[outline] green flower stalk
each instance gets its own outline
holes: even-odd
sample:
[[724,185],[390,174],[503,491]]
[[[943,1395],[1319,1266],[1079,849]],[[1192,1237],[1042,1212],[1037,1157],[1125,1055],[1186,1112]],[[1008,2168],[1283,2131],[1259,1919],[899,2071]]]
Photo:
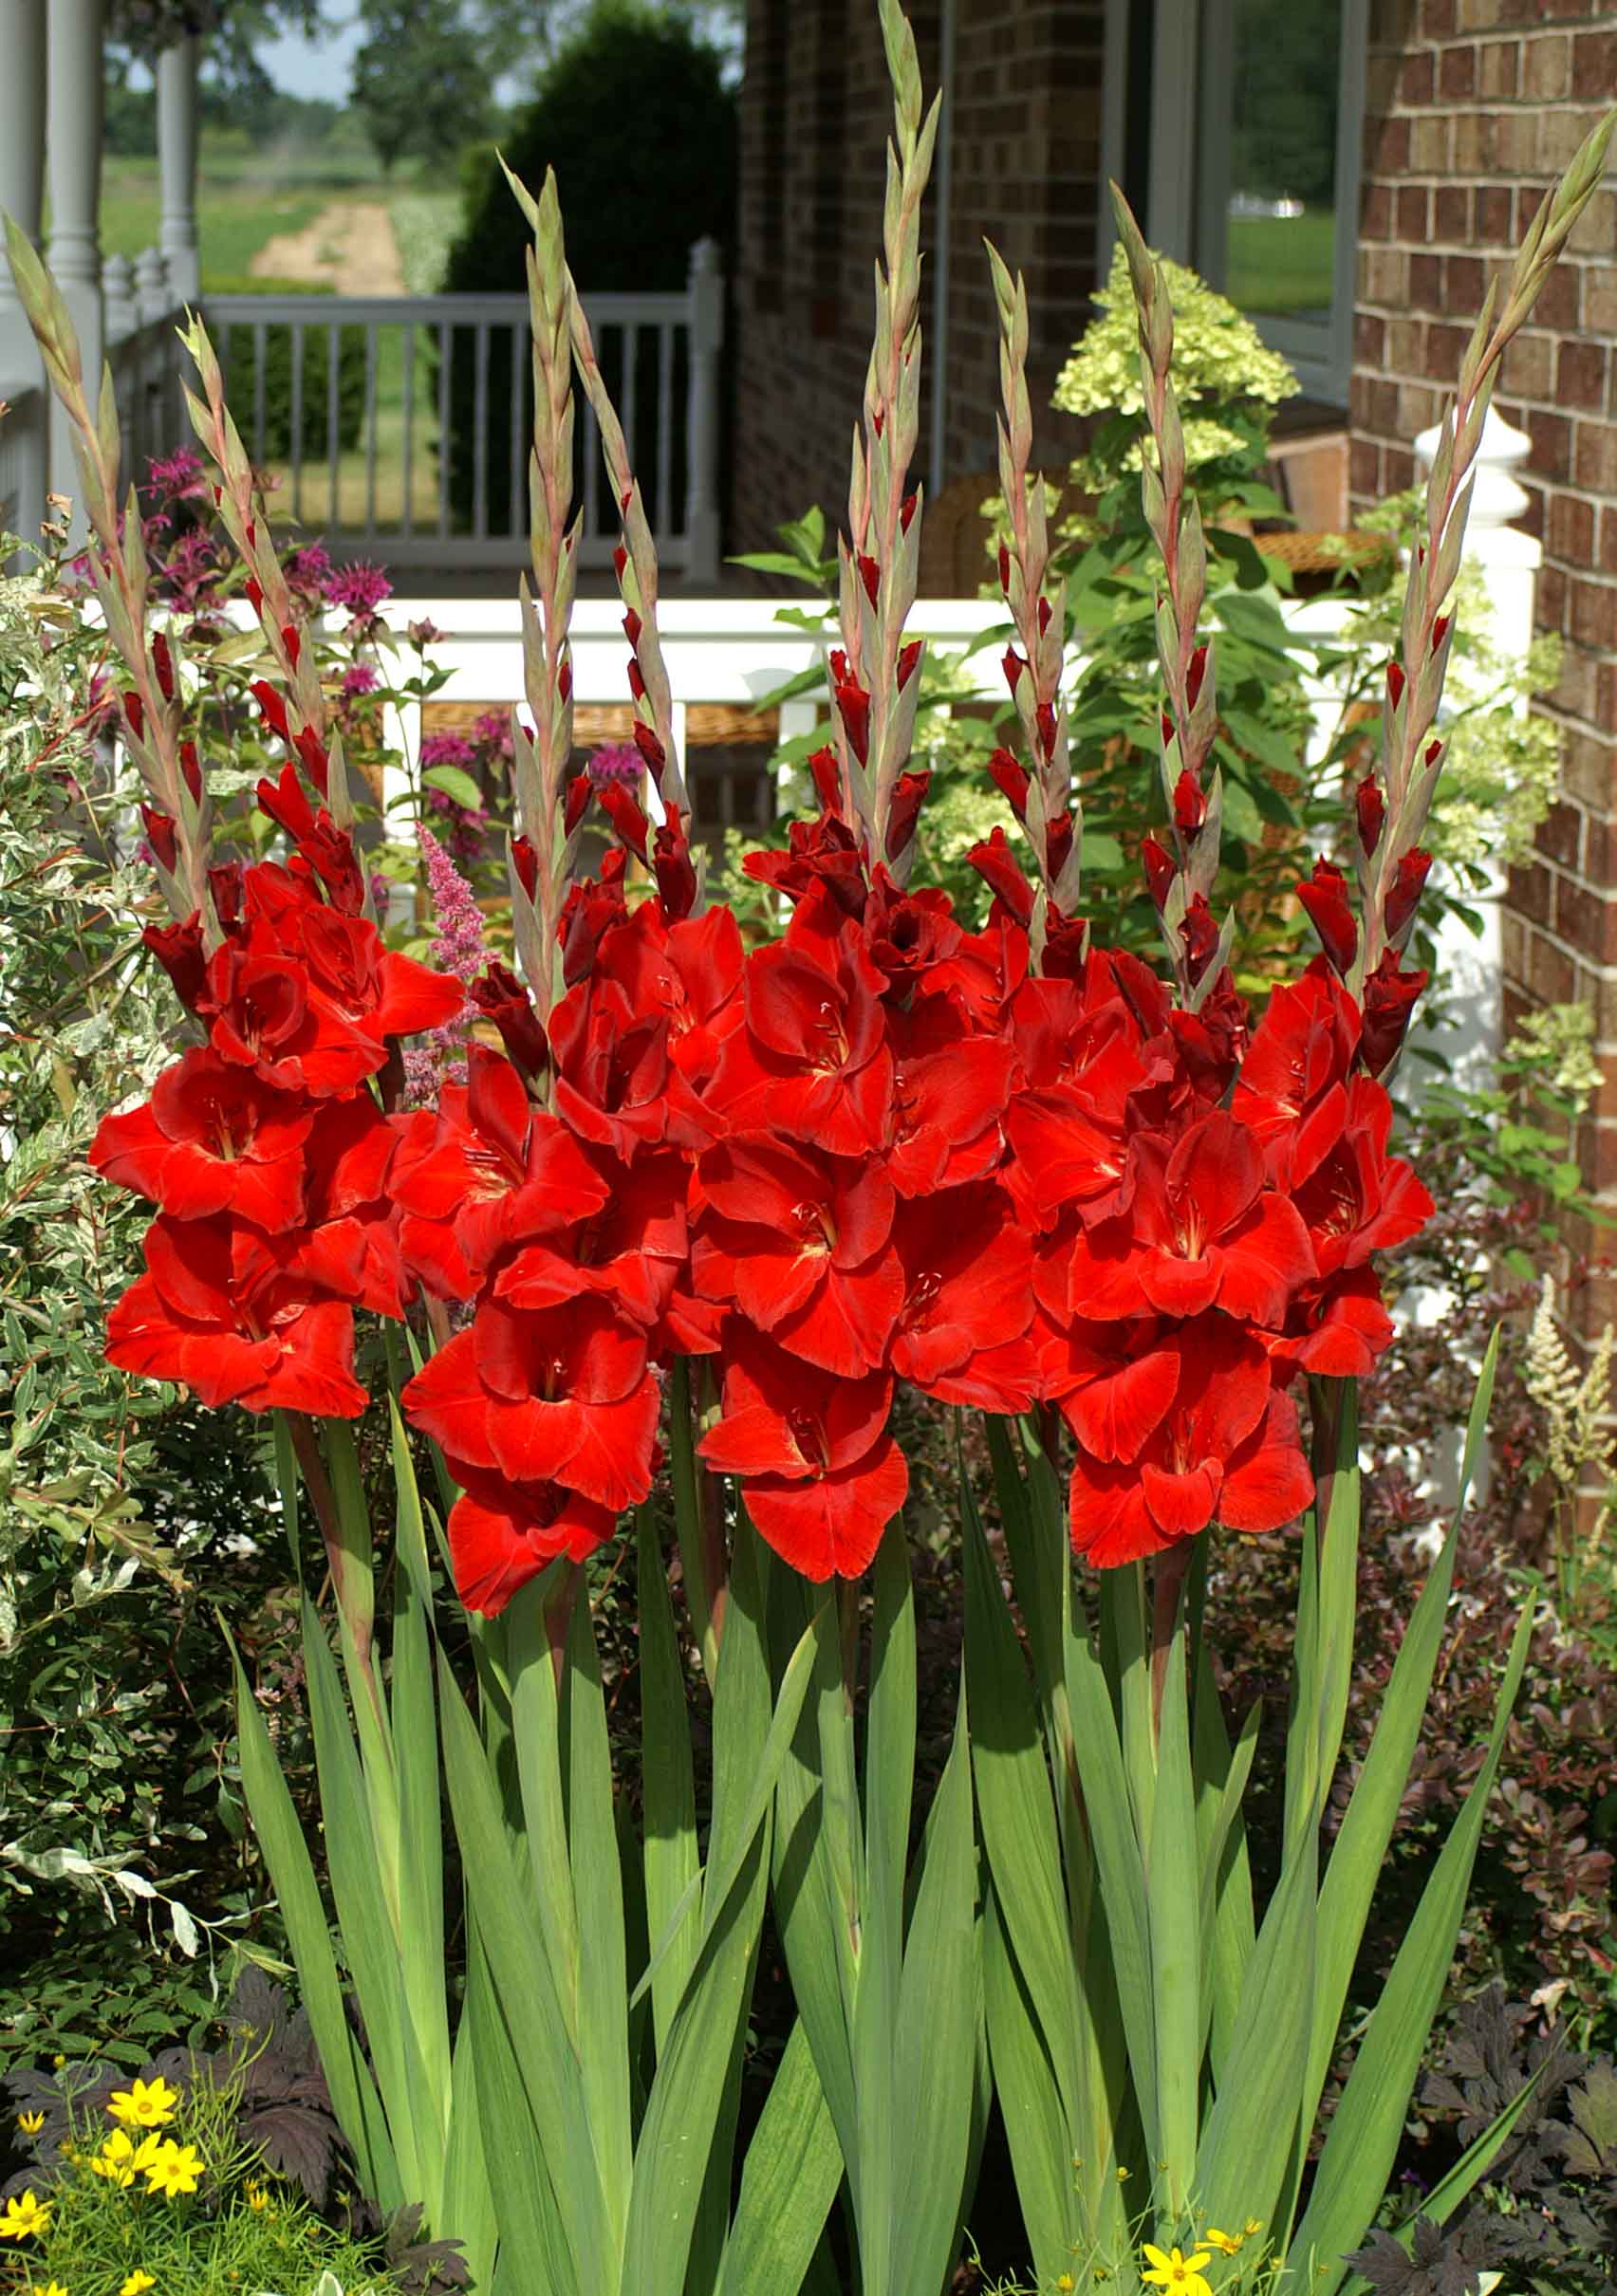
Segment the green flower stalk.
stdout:
[[1013,278],[992,244],[987,244],[1000,329],[1000,370],[1003,411],[997,421],[998,465],[1009,534],[998,558],[1000,583],[1021,646],[1007,653],[1006,666],[1032,770],[1019,810],[1033,851],[1039,883],[1031,935],[1035,958],[1041,961],[1051,908],[1059,917],[1072,917],[1081,891],[1082,809],[1073,793],[1068,730],[1061,692],[1067,621],[1059,599],[1051,600],[1045,588],[1050,552],[1044,483],[1031,469],[1032,428],[1027,376],[1029,324],[1025,283],[1020,273]]
[[1414,927],[1419,895],[1430,860],[1421,843],[1443,763],[1445,743],[1434,734],[1453,639],[1453,613],[1446,610],[1459,572],[1476,459],[1499,364],[1509,344],[1523,325],[1602,179],[1617,120],[1613,111],[1586,139],[1559,184],[1545,197],[1519,250],[1500,306],[1497,281],[1491,285],[1461,362],[1454,401],[1446,412],[1426,491],[1424,538],[1419,543],[1404,606],[1400,659],[1388,668],[1381,759],[1356,793],[1359,831],[1355,845],[1363,928],[1348,985],[1363,999],[1366,979],[1396,972]]
[[1162,563],[1163,584],[1156,615],[1158,646],[1166,696],[1162,728],[1161,768],[1173,852],[1146,843],[1146,869],[1181,1004],[1196,1011],[1222,972],[1233,942],[1234,917],[1217,927],[1210,905],[1218,865],[1222,799],[1221,772],[1205,773],[1217,728],[1214,647],[1211,639],[1199,643],[1198,626],[1206,595],[1206,552],[1199,504],[1187,488],[1183,433],[1171,373],[1175,321],[1162,263],[1148,250],[1127,203],[1113,186],[1113,206],[1134,288],[1144,411],[1154,449],[1142,461],[1142,497],[1144,515]]
[[561,914],[577,847],[577,825],[569,836],[565,824],[564,784],[573,745],[572,675],[569,632],[583,520],[582,503],[572,517],[574,413],[569,333],[570,287],[555,176],[548,170],[537,202],[507,169],[508,180],[535,233],[526,257],[532,350],[534,414],[530,472],[531,588],[525,576],[521,583],[525,694],[533,722],[532,733],[512,713],[513,777],[520,830],[531,852],[532,888],[526,881],[528,857],[508,841],[508,868],[518,957],[544,1019],[560,992],[558,945]]
[[841,648],[833,650],[830,663],[843,812],[861,832],[871,865],[883,862],[901,884],[908,877],[918,789],[900,790],[911,751],[920,688],[920,642],[904,642],[903,630],[918,591],[922,497],[906,484],[919,435],[921,335],[920,325],[920,209],[930,172],[941,98],[923,113],[921,81],[914,36],[897,0],[881,0],[881,19],[895,103],[895,132],[887,146],[883,259],[875,267],[876,331],[864,386],[863,424],[853,431],[847,537],[839,541]]
[[120,500],[121,435],[110,368],[103,367],[96,407],[90,405],[77,336],[60,290],[28,238],[8,215],[5,226],[11,274],[42,355],[48,381],[69,420],[82,494],[93,539],[86,554],[90,577],[110,637],[127,674],[121,731],[155,809],[173,825],[174,855],[154,851],[155,872],[172,913],[182,921],[199,911],[210,945],[218,937],[208,879],[212,811],[195,750],[182,740],[182,668],[176,639],[167,630],[149,636],[150,576],[138,495],[134,483]]

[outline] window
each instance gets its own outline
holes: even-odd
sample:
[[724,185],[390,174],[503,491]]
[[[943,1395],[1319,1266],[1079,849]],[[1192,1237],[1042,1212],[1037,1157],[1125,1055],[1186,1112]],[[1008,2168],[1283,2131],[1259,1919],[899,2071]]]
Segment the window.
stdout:
[[1140,57],[1148,58],[1149,163],[1144,172],[1146,237],[1164,253],[1190,263],[1251,317],[1268,340],[1292,361],[1310,397],[1345,405],[1350,363],[1367,0],[1112,0],[1109,70],[1126,71],[1127,90],[1117,110],[1120,120],[1139,115]]

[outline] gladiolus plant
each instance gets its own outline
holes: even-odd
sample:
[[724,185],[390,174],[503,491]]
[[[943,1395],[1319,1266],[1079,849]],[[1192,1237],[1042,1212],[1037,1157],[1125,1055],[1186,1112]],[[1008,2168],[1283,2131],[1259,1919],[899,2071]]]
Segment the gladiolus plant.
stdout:
[[[274,671],[256,691],[285,765],[257,790],[279,857],[218,861],[170,634],[155,626],[119,547],[115,424],[91,411],[60,299],[14,234],[11,257],[57,387],[81,428],[95,585],[125,668],[124,716],[171,922],[146,934],[190,1023],[190,1042],[143,1105],[102,1124],[96,1166],[154,1204],[145,1273],[109,1317],[113,1362],[275,1418],[288,1521],[318,1524],[330,1593],[304,1581],[304,1627],[337,1951],[312,1861],[243,1673],[242,1770],[338,2112],[370,2190],[464,2243],[477,2285],[529,2296],[758,2296],[834,2286],[841,2254],[862,2296],[938,2296],[951,2273],[995,2088],[1039,2286],[1279,2286],[1333,2296],[1380,2203],[1453,1946],[1530,1620],[1505,1665],[1496,1734],[1367,2028],[1320,2151],[1312,2139],[1356,1952],[1414,1750],[1454,1565],[1452,1537],[1411,1617],[1373,1747],[1324,1869],[1321,1832],[1347,1707],[1360,1520],[1354,1389],[1391,1338],[1381,1267],[1433,1209],[1394,1142],[1388,1084],[1423,978],[1403,962],[1429,861],[1419,841],[1442,758],[1438,718],[1471,469],[1496,366],[1599,179],[1611,122],[1584,149],[1477,326],[1439,454],[1380,759],[1352,792],[1340,852],[1299,888],[1322,953],[1255,1014],[1235,988],[1218,888],[1217,665],[1201,623],[1204,547],[1169,375],[1173,322],[1163,277],[1119,202],[1139,318],[1146,517],[1161,553],[1162,819],[1140,846],[1164,962],[1114,951],[1084,912],[1082,773],[1062,713],[1065,628],[1032,456],[1026,293],[998,259],[1010,733],[992,764],[1009,818],[972,856],[994,898],[980,931],[909,875],[926,777],[910,767],[921,646],[905,635],[919,562],[920,213],[937,123],[897,0],[881,0],[895,95],[874,343],[854,449],[816,814],[745,867],[775,895],[781,930],[752,944],[705,886],[658,630],[658,571],[638,483],[567,267],[553,180],[528,194],[535,411],[525,713],[514,719],[509,946],[470,986],[388,948],[355,849],[347,775],[203,328],[192,410]],[[916,1655],[898,1388],[953,1414],[985,1414],[1010,1583],[959,1479],[964,1669],[953,1748],[923,1826],[915,1812]],[[1241,1818],[1258,1716],[1229,1733],[1215,1688],[1205,1586],[1208,1540],[1293,1528],[1301,1561],[1281,1866],[1266,1903],[1255,1896]],[[617,559],[639,773],[575,768],[568,629],[582,517],[573,509],[575,378],[591,406],[623,525]],[[637,1794],[614,1779],[590,1595],[627,1541],[636,1565],[642,1732]],[[740,2076],[766,1906],[785,1954],[797,2017],[745,2157],[736,2158]],[[427,1105],[403,1105],[405,1045],[460,1025],[466,1063]],[[713,1697],[701,1775],[661,1521],[673,1518],[687,1632]],[[1423,2205],[1438,2216],[1484,2171],[1497,2126]],[[443,1941],[464,1919],[465,1987],[446,1987]],[[375,1407],[390,1431],[380,1467],[354,1432]],[[586,822],[611,839],[593,877],[578,867]]]

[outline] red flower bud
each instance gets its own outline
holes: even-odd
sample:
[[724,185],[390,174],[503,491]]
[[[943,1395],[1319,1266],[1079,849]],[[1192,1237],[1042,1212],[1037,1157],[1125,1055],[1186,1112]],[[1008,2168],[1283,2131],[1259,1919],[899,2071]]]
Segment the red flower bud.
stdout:
[[857,555],[856,564],[868,600],[873,608],[877,604],[880,578],[880,567],[876,558],[862,553]]
[[1385,677],[1389,705],[1395,712],[1400,702],[1405,686],[1405,678],[1401,664],[1390,660],[1386,666]]
[[1401,940],[1414,917],[1432,863],[1432,854],[1421,848],[1411,848],[1399,858],[1393,883],[1385,898],[1384,921],[1387,938],[1395,943]]
[[913,521],[918,505],[918,494],[913,491],[903,497],[901,506],[901,531],[906,535]]
[[152,639],[152,659],[160,693],[165,700],[172,701],[176,692],[172,652],[167,637],[161,632],[157,632]]
[[254,577],[249,576],[245,583],[245,593],[255,615],[261,615],[264,602],[263,589]]
[[176,869],[177,856],[176,824],[171,816],[142,804],[139,810],[151,849],[160,866],[170,874]]
[[1380,1076],[1395,1058],[1408,1028],[1413,1007],[1427,984],[1428,974],[1424,970],[1403,971],[1398,954],[1389,949],[1365,981],[1359,1057],[1366,1070],[1372,1078]]
[[1043,596],[1038,600],[1037,610],[1038,630],[1041,636],[1047,633],[1052,617],[1052,608],[1049,599]]
[[1367,777],[1358,785],[1355,794],[1355,809],[1362,850],[1366,858],[1373,857],[1380,841],[1385,818],[1385,802],[1380,787],[1372,775]]
[[301,654],[301,637],[296,625],[289,623],[282,626],[281,637],[289,665],[294,672],[298,668]]
[[564,803],[564,836],[570,837],[584,817],[591,799],[594,787],[588,771],[581,771],[571,777],[567,786]]
[[631,657],[628,667],[628,683],[632,696],[637,702],[643,697],[646,690],[644,679],[637,659]]
[[511,838],[511,858],[517,880],[530,903],[536,899],[538,873],[538,860],[536,851],[529,837],[519,833]]
[[194,1012],[204,987],[206,969],[199,913],[194,912],[186,921],[164,926],[146,926],[141,938],[168,974],[181,1004]]
[[1192,897],[1180,928],[1180,936],[1186,954],[1187,976],[1193,988],[1202,978],[1217,953],[1219,935],[1205,896],[1199,894]]
[[278,691],[266,680],[255,680],[250,690],[260,707],[263,716],[273,731],[284,739],[290,740],[288,720],[285,702]]
[[886,856],[889,861],[896,861],[913,842],[920,808],[925,797],[931,772],[924,770],[901,772],[894,790],[890,805],[886,840]]
[[1031,918],[1033,905],[1032,888],[1014,858],[1002,827],[995,826],[989,839],[971,848],[966,857],[971,866],[982,877],[1017,923],[1025,927]]
[[125,716],[130,730],[137,739],[142,738],[144,728],[144,710],[139,695],[132,690],[125,692],[122,698]]
[[247,545],[250,548],[255,547],[257,531],[255,520],[250,518],[245,525],[244,530]]
[[841,781],[839,762],[833,750],[827,745],[815,750],[808,759],[808,768],[823,813],[832,815],[839,814],[841,803]]
[[200,803],[202,792],[202,776],[197,750],[195,741],[187,740],[180,745],[179,755],[182,773],[188,789],[194,801]]
[[1180,775],[1174,790],[1174,813],[1176,825],[1181,835],[1189,839],[1199,834],[1206,822],[1207,812],[1205,797],[1192,773],[1186,768]]
[[1447,634],[1452,620],[1451,616],[1438,616],[1434,622],[1431,643],[1431,650],[1434,655],[1439,651]]
[[243,862],[234,861],[210,867],[208,880],[215,913],[221,926],[228,932],[240,918],[243,906],[246,870]]
[[1324,859],[1316,862],[1311,879],[1299,884],[1296,892],[1319,936],[1328,962],[1338,974],[1346,975],[1354,961],[1358,940],[1357,926],[1347,898],[1347,882],[1341,872]]
[[1025,821],[1028,796],[1031,784],[1031,775],[1009,750],[999,747],[994,750],[989,760],[988,771],[1007,800],[1019,822]]
[[542,1074],[548,1059],[546,1032],[521,981],[502,964],[492,961],[484,974],[471,983],[469,993],[474,1006],[497,1030],[508,1057],[525,1077],[530,1080]]
[[324,797],[328,793],[329,760],[328,753],[312,728],[306,726],[295,738],[294,746],[310,780]]
[[835,698],[849,746],[862,766],[867,762],[868,747],[870,696],[863,687],[851,679],[846,677],[836,682]]
[[622,544],[613,549],[613,564],[616,577],[621,583],[627,563],[628,555],[625,547]]
[[901,650],[897,666],[897,688],[901,692],[914,673],[922,654],[923,641],[918,639],[904,644]]
[[1053,883],[1060,876],[1071,853],[1074,836],[1073,822],[1070,811],[1063,811],[1050,819],[1047,824],[1046,844],[1046,871],[1048,879]]
[[1187,667],[1186,688],[1188,704],[1194,710],[1205,676],[1208,647],[1204,643],[1195,648]]
[[[573,689],[573,675],[571,662],[569,657],[562,662],[559,669],[557,681],[560,697],[564,703],[570,700]],[[533,738],[531,727],[526,729],[530,741]]]
[[1014,695],[1022,674],[1027,666],[1025,661],[1013,647],[1007,649],[1002,661],[1002,668],[1011,693]]
[[1042,757],[1048,762],[1053,755],[1057,730],[1055,710],[1050,702],[1039,702],[1035,712],[1035,722]]
[[647,836],[649,825],[646,816],[633,795],[621,782],[604,782],[597,792],[598,801],[622,841],[643,864],[647,863]]
[[1162,909],[1176,874],[1175,862],[1167,850],[1154,835],[1146,833],[1141,841],[1141,856],[1149,893],[1160,913]]
[[671,803],[666,809],[666,818],[655,832],[653,866],[664,920],[671,925],[688,917],[695,904],[697,884],[680,808]]
[[632,649],[638,649],[642,628],[641,617],[632,609],[628,609],[623,619],[623,626],[624,634]]
[[1001,589],[1008,595],[1010,586],[1011,562],[1008,546],[1001,542],[997,553],[998,571]]
[[666,752],[662,744],[650,726],[637,717],[633,726],[633,737],[660,790],[666,761]]

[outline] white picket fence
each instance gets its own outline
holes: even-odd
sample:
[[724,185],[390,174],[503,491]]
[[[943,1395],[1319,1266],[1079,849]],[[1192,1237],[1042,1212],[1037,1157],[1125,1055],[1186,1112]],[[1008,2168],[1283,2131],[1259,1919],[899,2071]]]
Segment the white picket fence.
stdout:
[[[515,567],[527,562],[530,387],[529,313],[524,296],[434,295],[394,299],[256,295],[206,297],[205,318],[222,363],[232,412],[254,462],[282,471],[282,505],[324,540],[335,558],[375,555],[396,568]],[[617,403],[662,566],[696,583],[718,578],[717,453],[724,284],[715,242],[694,248],[687,287],[678,292],[604,294],[584,298],[603,373]],[[606,567],[620,533],[592,412],[581,398],[576,445],[585,520],[579,558],[584,567]]]

